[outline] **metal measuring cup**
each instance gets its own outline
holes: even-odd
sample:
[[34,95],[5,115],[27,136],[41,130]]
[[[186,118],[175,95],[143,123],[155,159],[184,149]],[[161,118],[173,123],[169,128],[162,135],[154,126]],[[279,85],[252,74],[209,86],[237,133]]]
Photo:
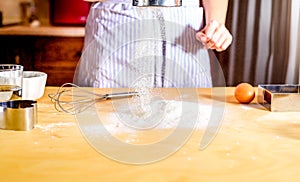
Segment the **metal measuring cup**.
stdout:
[[35,124],[37,123],[37,102],[32,100],[11,100],[13,101],[0,102],[0,129],[10,130],[14,130],[25,131],[33,129]]

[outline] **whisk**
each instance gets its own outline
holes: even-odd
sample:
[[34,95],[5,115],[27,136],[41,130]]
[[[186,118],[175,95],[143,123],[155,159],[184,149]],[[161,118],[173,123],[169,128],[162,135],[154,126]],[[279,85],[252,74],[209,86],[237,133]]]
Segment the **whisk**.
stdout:
[[68,113],[73,114],[79,113],[84,111],[90,107],[95,103],[99,101],[101,101],[109,99],[113,99],[124,98],[133,96],[138,95],[138,92],[126,92],[107,94],[98,94],[85,89],[80,87],[75,84],[71,83],[64,83],[57,91],[57,93],[53,94],[48,94],[48,95],[52,102],[54,102],[56,110]]

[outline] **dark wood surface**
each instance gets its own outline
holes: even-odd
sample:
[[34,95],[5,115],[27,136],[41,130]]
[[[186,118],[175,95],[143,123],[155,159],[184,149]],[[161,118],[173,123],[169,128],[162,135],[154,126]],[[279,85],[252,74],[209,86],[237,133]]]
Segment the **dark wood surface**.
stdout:
[[24,70],[31,70],[40,71],[44,72],[48,74],[47,85],[50,86],[58,86],[66,82],[72,82],[74,74],[77,64],[80,59],[84,38],[82,37],[60,37],[38,36],[0,36],[0,57],[1,63],[20,64],[24,66]]

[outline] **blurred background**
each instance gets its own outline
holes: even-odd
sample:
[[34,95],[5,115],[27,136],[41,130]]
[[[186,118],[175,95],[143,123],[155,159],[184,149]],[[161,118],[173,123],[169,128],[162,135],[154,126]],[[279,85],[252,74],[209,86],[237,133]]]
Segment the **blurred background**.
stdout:
[[230,0],[227,21],[227,25],[233,35],[234,39],[233,43],[229,49],[222,53],[218,54],[219,59],[224,71],[226,79],[228,85],[235,85],[242,81],[251,83],[255,85],[263,83],[291,83],[298,84],[300,80],[299,76],[300,48],[300,0]]
[[[229,49],[221,53],[216,53],[223,70],[226,80],[227,86],[234,86],[241,82],[248,82],[254,85],[262,83],[291,83],[298,84],[300,80],[299,72],[300,52],[300,0],[229,0],[229,7],[227,19],[227,25],[233,35],[234,39],[233,43]],[[2,26],[6,26],[21,23],[29,16],[32,10],[40,22],[41,26],[57,26],[53,21],[53,13],[49,5],[55,1],[61,2],[64,10],[70,9],[72,12],[76,12],[71,7],[63,5],[63,0],[59,1],[53,0],[0,0],[0,10],[2,14]],[[84,24],[69,24],[66,22],[57,25],[62,26],[84,26]],[[4,55],[5,53],[0,51],[0,55],[1,63],[11,55]],[[64,0],[64,2],[72,3],[82,1],[80,0]],[[75,57],[73,57],[74,61],[78,61],[78,50]],[[1,41],[2,47],[8,42]],[[0,35],[5,38],[5,32]],[[67,42],[65,46],[71,46]],[[42,51],[50,51],[48,48]],[[29,69],[35,69],[32,65]],[[33,4],[34,8],[30,8]]]
[[30,13],[27,11],[30,11],[30,6],[32,5],[36,7],[36,13],[37,13],[40,20],[44,25],[49,25],[50,21],[50,0],[0,0],[0,10],[2,13],[2,21],[4,25],[9,24],[22,22],[25,17],[24,17],[26,13]]

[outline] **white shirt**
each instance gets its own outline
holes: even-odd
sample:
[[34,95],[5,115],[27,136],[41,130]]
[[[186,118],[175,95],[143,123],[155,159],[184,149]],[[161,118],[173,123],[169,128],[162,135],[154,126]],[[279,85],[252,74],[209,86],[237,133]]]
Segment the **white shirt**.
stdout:
[[191,7],[192,0],[187,7],[187,1],[183,1],[184,7],[132,7],[131,1],[123,0],[109,0],[109,2],[98,2],[93,5],[90,11],[86,26],[86,30],[85,45],[80,63],[78,65],[74,79],[75,83],[81,86],[89,86],[105,88],[132,87],[138,84],[147,84],[147,87],[211,87],[210,64],[207,52],[195,38],[195,33],[201,29],[203,25],[203,9],[197,5]]

